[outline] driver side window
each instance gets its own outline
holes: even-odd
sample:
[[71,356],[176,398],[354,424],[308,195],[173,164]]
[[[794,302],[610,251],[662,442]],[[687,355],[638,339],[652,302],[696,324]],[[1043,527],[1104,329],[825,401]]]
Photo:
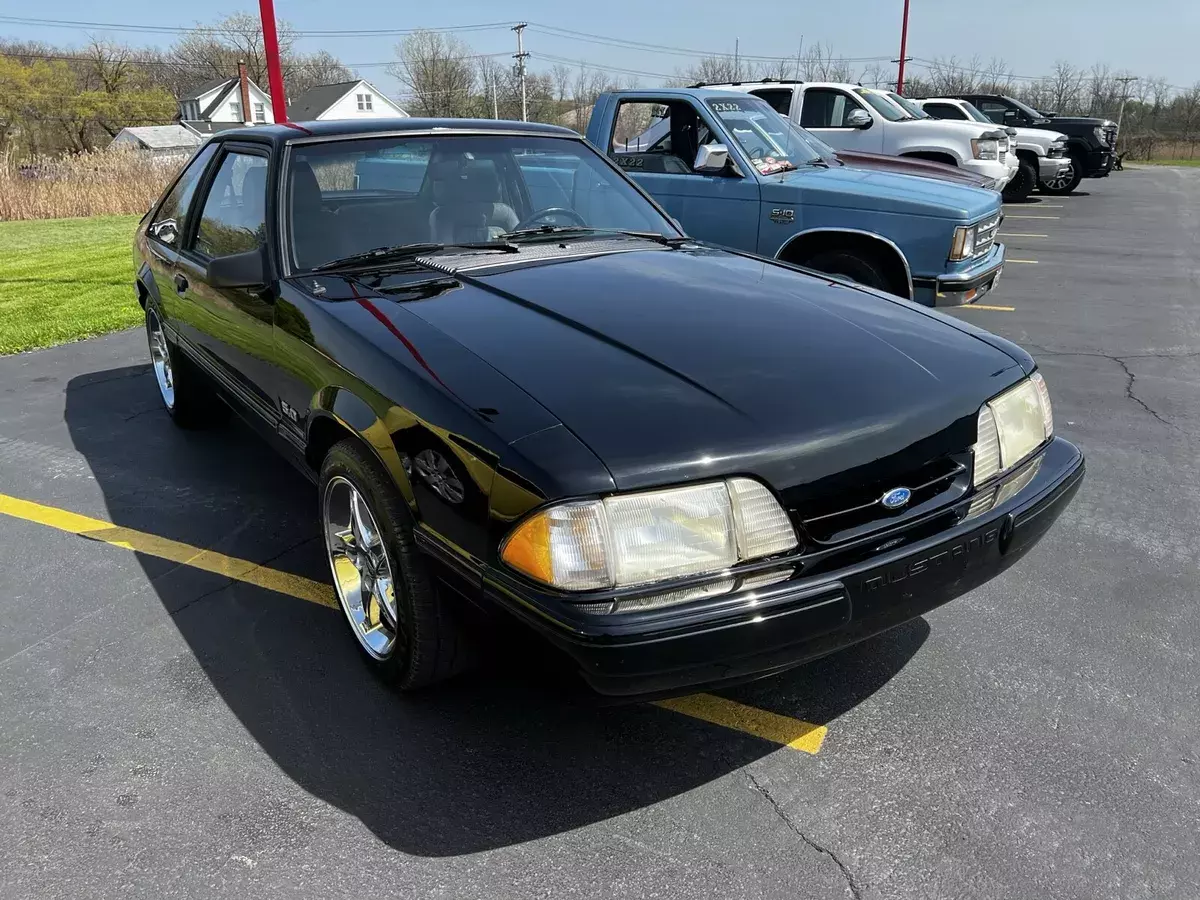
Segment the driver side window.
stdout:
[[202,175],[216,152],[216,146],[210,142],[194,157],[158,209],[147,233],[161,242],[174,247],[178,247],[185,233],[192,199]]
[[693,175],[693,164],[699,146],[708,139],[708,132],[689,103],[637,100],[620,102],[607,154],[623,169],[630,174],[652,174]]
[[849,128],[845,121],[847,115],[856,108],[861,108],[859,104],[842,91],[826,88],[811,88],[804,93],[800,124],[807,128]]

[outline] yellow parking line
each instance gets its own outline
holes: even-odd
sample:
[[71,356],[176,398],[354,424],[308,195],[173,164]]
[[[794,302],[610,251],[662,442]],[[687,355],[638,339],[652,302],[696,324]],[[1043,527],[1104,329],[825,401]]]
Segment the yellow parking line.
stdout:
[[0,513],[129,550],[168,560],[333,608],[338,606],[330,585],[213,551],[60,509],[0,494]]
[[1000,236],[1006,238],[1016,237],[1031,238],[1047,238],[1048,234],[1026,233],[1014,233],[1009,232],[1005,233],[1001,233]]
[[[45,526],[124,549],[168,560],[334,609],[339,606],[330,585],[221,553],[20,498],[0,494],[0,514]],[[760,738],[796,750],[816,755],[820,749],[828,727],[788,717],[708,694],[697,694],[679,698],[657,701],[656,706]]]
[[1024,215],[1012,214],[1005,216],[1005,219],[1020,219],[1043,220],[1057,220],[1061,218],[1060,216],[1046,216]]
[[1002,311],[1015,311],[1015,307],[1007,306],[999,306],[979,304],[967,304],[956,308],[964,310],[976,309],[977,310]]
[[731,729],[743,732],[786,747],[814,755],[818,753],[828,731],[827,727],[788,717],[709,694],[696,694],[680,698],[656,701],[654,705]]
[[1006,258],[1005,263],[1026,264],[1038,264],[1037,260],[1018,259],[1010,258]]

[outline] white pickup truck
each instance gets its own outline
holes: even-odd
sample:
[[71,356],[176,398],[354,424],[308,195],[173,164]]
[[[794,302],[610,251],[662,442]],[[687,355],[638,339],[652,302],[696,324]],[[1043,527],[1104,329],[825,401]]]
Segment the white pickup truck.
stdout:
[[[1021,170],[1015,181],[1027,182],[1031,180],[1035,184],[1054,184],[1065,180],[1064,175],[1069,178],[1072,161],[1067,152],[1067,136],[1051,129],[1020,127],[1008,127],[1008,131],[1015,133],[1015,151],[1020,163]],[[913,101],[929,114],[939,119],[958,121],[972,121],[983,124],[992,121],[969,101],[961,99],[937,97]]]
[[886,92],[847,83],[764,81],[703,85],[718,89],[754,94],[764,99],[776,110],[814,133],[835,149],[914,157],[945,163],[969,170],[991,180],[993,189],[1002,192],[1017,171],[1010,167],[1007,152],[1007,135],[992,122],[987,125],[916,117],[892,100]]

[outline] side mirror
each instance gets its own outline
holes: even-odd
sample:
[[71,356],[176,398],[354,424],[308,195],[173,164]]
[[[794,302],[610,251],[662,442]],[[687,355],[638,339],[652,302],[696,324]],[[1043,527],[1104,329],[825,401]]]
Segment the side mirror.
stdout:
[[218,257],[209,261],[206,273],[206,281],[212,288],[249,288],[262,287],[267,282],[264,249],[260,247],[250,251]]
[[845,126],[858,129],[866,129],[871,127],[873,123],[872,116],[865,110],[860,108],[856,108],[849,111],[844,120]]
[[723,144],[716,143],[699,146],[692,169],[697,173],[714,174],[721,174],[727,169],[729,162],[729,149]]

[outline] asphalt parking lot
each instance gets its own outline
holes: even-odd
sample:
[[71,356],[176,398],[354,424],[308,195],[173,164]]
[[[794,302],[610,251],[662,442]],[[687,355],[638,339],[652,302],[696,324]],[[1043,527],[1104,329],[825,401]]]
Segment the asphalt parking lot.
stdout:
[[1089,476],[1076,500],[1030,558],[979,590],[883,636],[778,678],[668,704],[598,708],[540,676],[538,668],[494,662],[482,673],[434,693],[400,699],[372,682],[329,598],[312,488],[243,426],[184,434],[163,413],[138,331],[0,360],[0,786],[0,897],[569,897],[1136,898],[1200,896],[1200,521],[1200,170],[1143,168],[1084,183],[1078,195],[1009,206],[1003,230],[1009,259],[1000,287],[979,306],[950,313],[1019,342],[1036,354],[1053,394],[1057,430],[1087,452]]

